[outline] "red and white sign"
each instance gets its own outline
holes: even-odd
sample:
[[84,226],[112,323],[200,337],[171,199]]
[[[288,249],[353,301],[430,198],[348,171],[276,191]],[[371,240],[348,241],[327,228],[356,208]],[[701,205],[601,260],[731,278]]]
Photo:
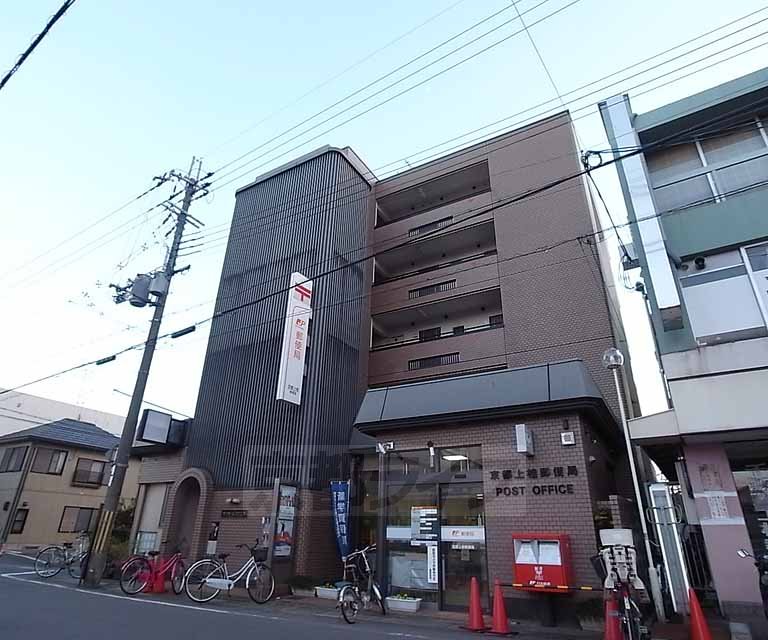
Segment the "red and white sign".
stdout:
[[297,271],[291,275],[285,326],[281,354],[277,393],[277,399],[300,405],[304,373],[304,365],[308,336],[309,322],[312,314],[311,307],[313,283]]

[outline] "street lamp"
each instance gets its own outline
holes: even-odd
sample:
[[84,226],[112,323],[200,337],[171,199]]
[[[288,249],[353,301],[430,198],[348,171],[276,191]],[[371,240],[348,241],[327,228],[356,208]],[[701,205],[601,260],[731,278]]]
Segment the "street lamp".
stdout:
[[662,621],[666,620],[664,610],[659,577],[653,562],[650,541],[643,508],[642,498],[628,424],[624,404],[624,400],[619,377],[619,369],[624,365],[624,356],[619,349],[612,347],[603,352],[602,360],[604,367],[612,371],[617,394],[624,439],[631,472],[637,509],[646,551],[649,579],[657,617]]

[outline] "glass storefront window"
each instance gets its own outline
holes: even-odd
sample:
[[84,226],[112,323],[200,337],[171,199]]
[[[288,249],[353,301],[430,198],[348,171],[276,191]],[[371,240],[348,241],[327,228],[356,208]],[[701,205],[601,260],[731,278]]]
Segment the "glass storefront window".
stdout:
[[393,476],[427,473],[435,470],[430,467],[430,457],[428,448],[423,450],[403,451],[394,451],[387,456],[388,468],[388,473]]
[[472,470],[482,470],[482,451],[480,445],[440,449],[439,453],[440,463],[440,471],[449,471],[452,473],[463,473]]
[[376,533],[379,508],[378,499],[378,471],[361,471],[359,475],[359,495],[360,505],[358,525],[358,540],[357,542],[360,547],[376,543]]
[[436,603],[438,584],[429,582],[428,575],[428,553],[426,545],[413,546],[411,542],[412,532],[412,507],[437,507],[437,493],[435,485],[416,485],[406,484],[389,486],[388,491],[387,530],[389,575],[390,579],[390,593],[407,593]]

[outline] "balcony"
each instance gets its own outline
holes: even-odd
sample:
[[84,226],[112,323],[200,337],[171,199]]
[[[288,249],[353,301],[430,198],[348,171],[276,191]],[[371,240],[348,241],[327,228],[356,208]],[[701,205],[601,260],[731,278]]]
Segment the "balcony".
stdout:
[[429,303],[412,306],[374,315],[369,374],[373,384],[420,377],[440,375],[451,372],[493,367],[506,364],[500,292],[497,287]]
[[430,236],[418,241],[381,254],[375,260],[375,269],[374,286],[461,265],[466,269],[466,263],[496,254],[496,241],[493,221],[487,221],[458,230]]
[[383,226],[460,201],[465,200],[490,191],[490,178],[487,161],[483,161],[472,165],[399,190],[382,196],[377,199],[378,209],[377,226]]

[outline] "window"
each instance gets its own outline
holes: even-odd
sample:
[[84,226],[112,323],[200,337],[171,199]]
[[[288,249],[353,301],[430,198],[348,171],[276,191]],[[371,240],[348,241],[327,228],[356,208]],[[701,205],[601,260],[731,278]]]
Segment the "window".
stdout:
[[66,450],[58,450],[40,447],[36,451],[35,459],[32,466],[31,471],[35,473],[51,474],[58,475],[62,473],[67,454]]
[[460,354],[457,352],[446,354],[422,358],[408,361],[408,370],[411,371],[440,366],[455,364],[460,363]]
[[11,528],[10,533],[13,534],[19,534],[23,533],[27,518],[28,514],[28,509],[21,509],[17,509]]
[[396,451],[387,456],[388,464],[388,472],[394,475],[405,475],[409,474],[430,472],[435,470],[430,468],[430,457],[428,448],[423,450],[403,451]]
[[462,325],[458,325],[460,326],[453,327],[453,334],[454,336],[463,335],[465,332],[465,327]]
[[91,531],[95,525],[98,511],[98,509],[92,508],[72,506],[66,506],[63,511],[58,531],[62,533],[77,533],[85,531]]
[[142,555],[157,549],[157,539],[158,535],[156,531],[138,531],[134,547],[134,553],[137,554]]
[[482,470],[482,451],[480,445],[471,446],[453,447],[439,450],[440,471],[449,471],[452,473],[463,473],[472,470]]
[[489,317],[489,324],[491,328],[500,328],[504,326],[503,315],[501,314],[497,314]]
[[419,333],[419,341],[423,342],[433,340],[439,339],[441,336],[441,328],[439,327],[420,330]]
[[6,449],[0,461],[0,473],[7,472],[16,472],[21,470],[27,447],[23,446]]
[[105,466],[106,462],[96,460],[80,458],[77,462],[75,473],[73,479],[73,484],[79,484],[97,486],[101,486],[103,479]]

